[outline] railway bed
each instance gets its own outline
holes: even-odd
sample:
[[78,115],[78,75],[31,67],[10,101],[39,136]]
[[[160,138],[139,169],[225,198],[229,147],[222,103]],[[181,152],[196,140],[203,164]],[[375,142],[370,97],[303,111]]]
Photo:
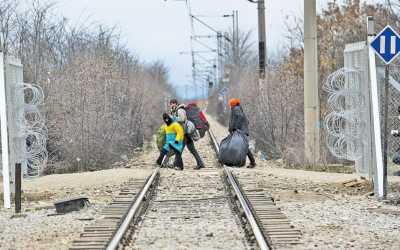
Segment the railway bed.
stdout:
[[[286,249],[294,247],[300,242],[301,232],[293,227],[288,219],[275,204],[273,198],[261,187],[257,186],[251,178],[241,176],[230,168],[220,166],[215,159],[213,164],[208,163],[206,169],[177,171],[157,168],[147,180],[139,179],[131,181],[102,213],[103,218],[97,221],[91,226],[87,226],[79,239],[75,240],[71,246],[70,250],[95,249],[202,249]],[[215,137],[210,130],[209,135],[211,145],[217,154],[219,146]]]

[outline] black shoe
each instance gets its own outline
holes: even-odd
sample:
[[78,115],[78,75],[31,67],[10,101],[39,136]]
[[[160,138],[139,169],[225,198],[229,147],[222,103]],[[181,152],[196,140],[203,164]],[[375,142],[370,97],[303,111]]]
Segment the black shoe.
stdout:
[[174,166],[176,167],[173,169],[181,171],[183,170],[183,167]]
[[248,168],[255,168],[256,167],[256,163],[249,163],[251,164],[246,167]]
[[201,170],[199,169],[204,168],[204,166],[197,166],[193,169],[197,170]]

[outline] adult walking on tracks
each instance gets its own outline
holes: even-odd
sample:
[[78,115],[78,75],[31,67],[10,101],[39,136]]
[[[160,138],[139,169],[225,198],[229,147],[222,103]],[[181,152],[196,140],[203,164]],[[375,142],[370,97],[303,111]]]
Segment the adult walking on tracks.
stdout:
[[204,168],[204,164],[200,156],[195,147],[195,142],[193,141],[199,139],[199,137],[198,133],[196,129],[193,125],[194,121],[192,121],[188,120],[188,118],[185,105],[183,104],[179,104],[177,100],[173,98],[170,102],[171,113],[174,117],[176,121],[180,123],[185,129],[184,143],[183,148],[186,146],[191,154],[193,155],[196,161],[196,165],[195,169],[199,169]]
[[[240,104],[240,99],[236,98],[232,99],[230,99],[229,104],[231,109],[231,113],[229,123],[229,129],[228,129],[231,134],[235,131],[239,131],[246,135],[248,138],[249,136],[249,122]],[[256,165],[255,159],[249,148],[247,155],[250,161],[250,166],[249,164],[248,168],[254,168]]]
[[166,125],[165,130],[166,137],[165,138],[165,143],[156,162],[160,167],[163,163],[164,157],[172,150],[175,155],[175,168],[178,170],[183,170],[183,163],[181,155],[183,150],[184,130],[182,126],[172,118],[169,114],[165,113],[163,115],[163,119]]

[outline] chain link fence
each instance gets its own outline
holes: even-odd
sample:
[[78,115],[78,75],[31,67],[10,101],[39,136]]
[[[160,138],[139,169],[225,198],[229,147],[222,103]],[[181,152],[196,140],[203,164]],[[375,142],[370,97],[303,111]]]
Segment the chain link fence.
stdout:
[[[377,68],[377,75],[380,100],[379,98],[381,120],[382,138],[383,144],[386,136],[387,142],[387,150],[386,154],[388,166],[388,175],[400,175],[400,166],[393,163],[392,159],[400,149],[400,138],[392,135],[392,130],[400,130],[400,115],[399,111],[400,103],[400,62],[398,60],[387,67],[380,62],[378,62]],[[387,104],[387,115],[384,111]],[[387,85],[387,89],[385,89],[386,83]]]

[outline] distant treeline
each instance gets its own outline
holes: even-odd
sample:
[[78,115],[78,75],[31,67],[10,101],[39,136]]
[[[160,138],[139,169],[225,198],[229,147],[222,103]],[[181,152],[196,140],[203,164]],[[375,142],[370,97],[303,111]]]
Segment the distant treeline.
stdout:
[[24,66],[24,81],[39,84],[45,91],[45,104],[42,109],[46,115],[49,139],[48,143],[49,161],[46,173],[65,171],[82,171],[108,167],[113,161],[119,161],[132,153],[134,148],[142,146],[145,139],[151,137],[160,121],[160,115],[164,108],[165,96],[172,94],[168,85],[168,70],[162,62],[144,63],[120,42],[120,35],[112,28],[107,28],[101,25],[89,25],[73,26],[69,24],[67,19],[55,14],[56,4],[35,0],[28,7],[19,0],[0,0],[0,31],[4,39],[2,48],[5,53],[20,58]]

